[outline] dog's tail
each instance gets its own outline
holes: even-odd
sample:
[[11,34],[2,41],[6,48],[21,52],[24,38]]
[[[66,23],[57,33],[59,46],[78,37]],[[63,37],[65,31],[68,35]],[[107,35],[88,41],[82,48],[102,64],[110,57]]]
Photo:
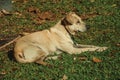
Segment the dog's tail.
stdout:
[[16,60],[17,61],[21,63],[28,63],[29,61],[25,59],[25,57],[23,53],[21,52],[16,52],[15,51],[14,56]]

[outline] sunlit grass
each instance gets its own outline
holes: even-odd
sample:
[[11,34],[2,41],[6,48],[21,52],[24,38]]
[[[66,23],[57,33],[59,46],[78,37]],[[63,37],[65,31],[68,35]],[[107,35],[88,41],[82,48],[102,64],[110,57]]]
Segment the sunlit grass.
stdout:
[[[8,36],[8,35],[12,36],[17,35],[25,31],[30,32],[37,31],[50,28],[51,26],[55,25],[55,23],[63,17],[70,11],[73,11],[80,15],[85,14],[97,14],[97,16],[95,17],[91,17],[85,20],[84,21],[92,28],[85,33],[78,33],[78,36],[73,37],[75,43],[90,44],[96,45],[99,46],[106,46],[110,47],[106,51],[102,52],[86,52],[79,55],[71,55],[64,53],[62,54],[58,60],[48,60],[46,61],[52,65],[50,66],[44,66],[33,63],[27,64],[22,64],[17,62],[12,58],[9,56],[14,53],[12,52],[7,52],[7,50],[3,51],[0,51],[0,80],[61,80],[65,74],[68,78],[68,80],[119,80],[120,78],[120,67],[119,69],[120,63],[119,65],[120,59],[120,29],[120,9],[119,11],[120,1],[118,0],[63,0],[54,2],[54,0],[47,1],[41,0],[37,0],[36,4],[33,0],[31,0],[26,3],[24,3],[18,2],[14,3],[15,8],[14,9],[22,14],[21,16],[15,15],[10,15],[0,18],[0,35]],[[33,21],[37,16],[36,17],[37,13],[32,13],[28,12],[28,8],[32,6],[32,7],[35,7],[41,11],[41,12],[50,11],[55,14],[56,17],[52,20],[47,20],[43,23],[41,24],[37,24]],[[103,61],[98,63],[93,62],[93,57],[97,57]],[[9,50],[13,50],[13,46],[11,45]],[[83,60],[79,58],[84,57],[86,58]],[[0,36],[0,39],[4,39],[4,37]],[[93,1],[95,2],[90,2]]]

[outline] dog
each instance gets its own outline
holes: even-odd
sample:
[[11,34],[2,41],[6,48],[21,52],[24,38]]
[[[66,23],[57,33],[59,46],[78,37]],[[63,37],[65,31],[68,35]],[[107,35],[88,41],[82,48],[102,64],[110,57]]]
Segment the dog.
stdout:
[[23,63],[29,63],[33,62],[44,65],[48,64],[44,61],[46,57],[50,58],[48,56],[53,54],[54,53],[60,54],[61,52],[65,52],[71,54],[79,54],[83,52],[90,51],[103,51],[107,49],[107,47],[102,47],[91,45],[83,45],[81,44],[75,45],[72,39],[71,40],[71,35],[76,35],[76,32],[84,32],[89,28],[81,19],[78,15],[73,12],[70,12],[63,18],[54,26],[47,30],[44,30],[27,34],[16,41],[16,43],[14,49],[14,55],[17,61]]

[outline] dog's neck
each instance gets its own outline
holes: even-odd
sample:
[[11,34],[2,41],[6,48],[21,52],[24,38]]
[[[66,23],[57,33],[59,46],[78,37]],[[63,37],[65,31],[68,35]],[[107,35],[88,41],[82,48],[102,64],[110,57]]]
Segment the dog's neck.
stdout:
[[69,35],[69,38],[71,36],[70,31],[65,27],[67,26],[62,25],[60,20],[54,27],[55,28],[51,28],[51,30],[54,29],[56,29],[57,32],[60,32],[64,34]]
[[[74,44],[74,41],[73,43],[70,33],[64,28],[66,27],[62,25],[60,20],[55,26],[50,28],[49,31],[53,33],[57,33],[56,34],[61,36],[61,37],[61,38],[66,36],[67,37],[69,42],[72,44]],[[60,35],[64,35],[62,36]]]
[[63,25],[64,29],[68,32],[66,33],[70,33],[68,34],[71,35],[69,28],[68,30],[67,27]]
[[60,25],[59,26],[59,27],[56,28],[60,30],[62,29],[62,32],[63,30],[66,35],[66,33],[69,34],[71,36],[70,30],[68,29],[67,28],[65,24],[64,26],[61,22],[60,20],[56,26]]

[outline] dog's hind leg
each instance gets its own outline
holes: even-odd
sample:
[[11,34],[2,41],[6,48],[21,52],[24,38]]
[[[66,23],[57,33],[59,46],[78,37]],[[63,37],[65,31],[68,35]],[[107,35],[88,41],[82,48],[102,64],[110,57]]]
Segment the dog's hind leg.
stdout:
[[52,56],[48,57],[44,60],[50,60],[50,59],[54,60],[58,59],[59,56]]
[[100,46],[89,45],[77,44],[76,43],[75,47],[80,48],[93,48],[98,47]]
[[40,53],[39,59],[36,60],[35,63],[46,66],[48,63],[44,61],[46,56],[44,52]]
[[48,63],[46,62],[44,62],[44,58],[42,58],[38,59],[37,61],[34,61],[38,64],[46,66]]
[[54,54],[47,57],[46,58],[45,60],[50,60],[50,59],[54,60],[58,59],[60,55],[62,52],[63,51],[58,50],[55,52],[55,56]]

